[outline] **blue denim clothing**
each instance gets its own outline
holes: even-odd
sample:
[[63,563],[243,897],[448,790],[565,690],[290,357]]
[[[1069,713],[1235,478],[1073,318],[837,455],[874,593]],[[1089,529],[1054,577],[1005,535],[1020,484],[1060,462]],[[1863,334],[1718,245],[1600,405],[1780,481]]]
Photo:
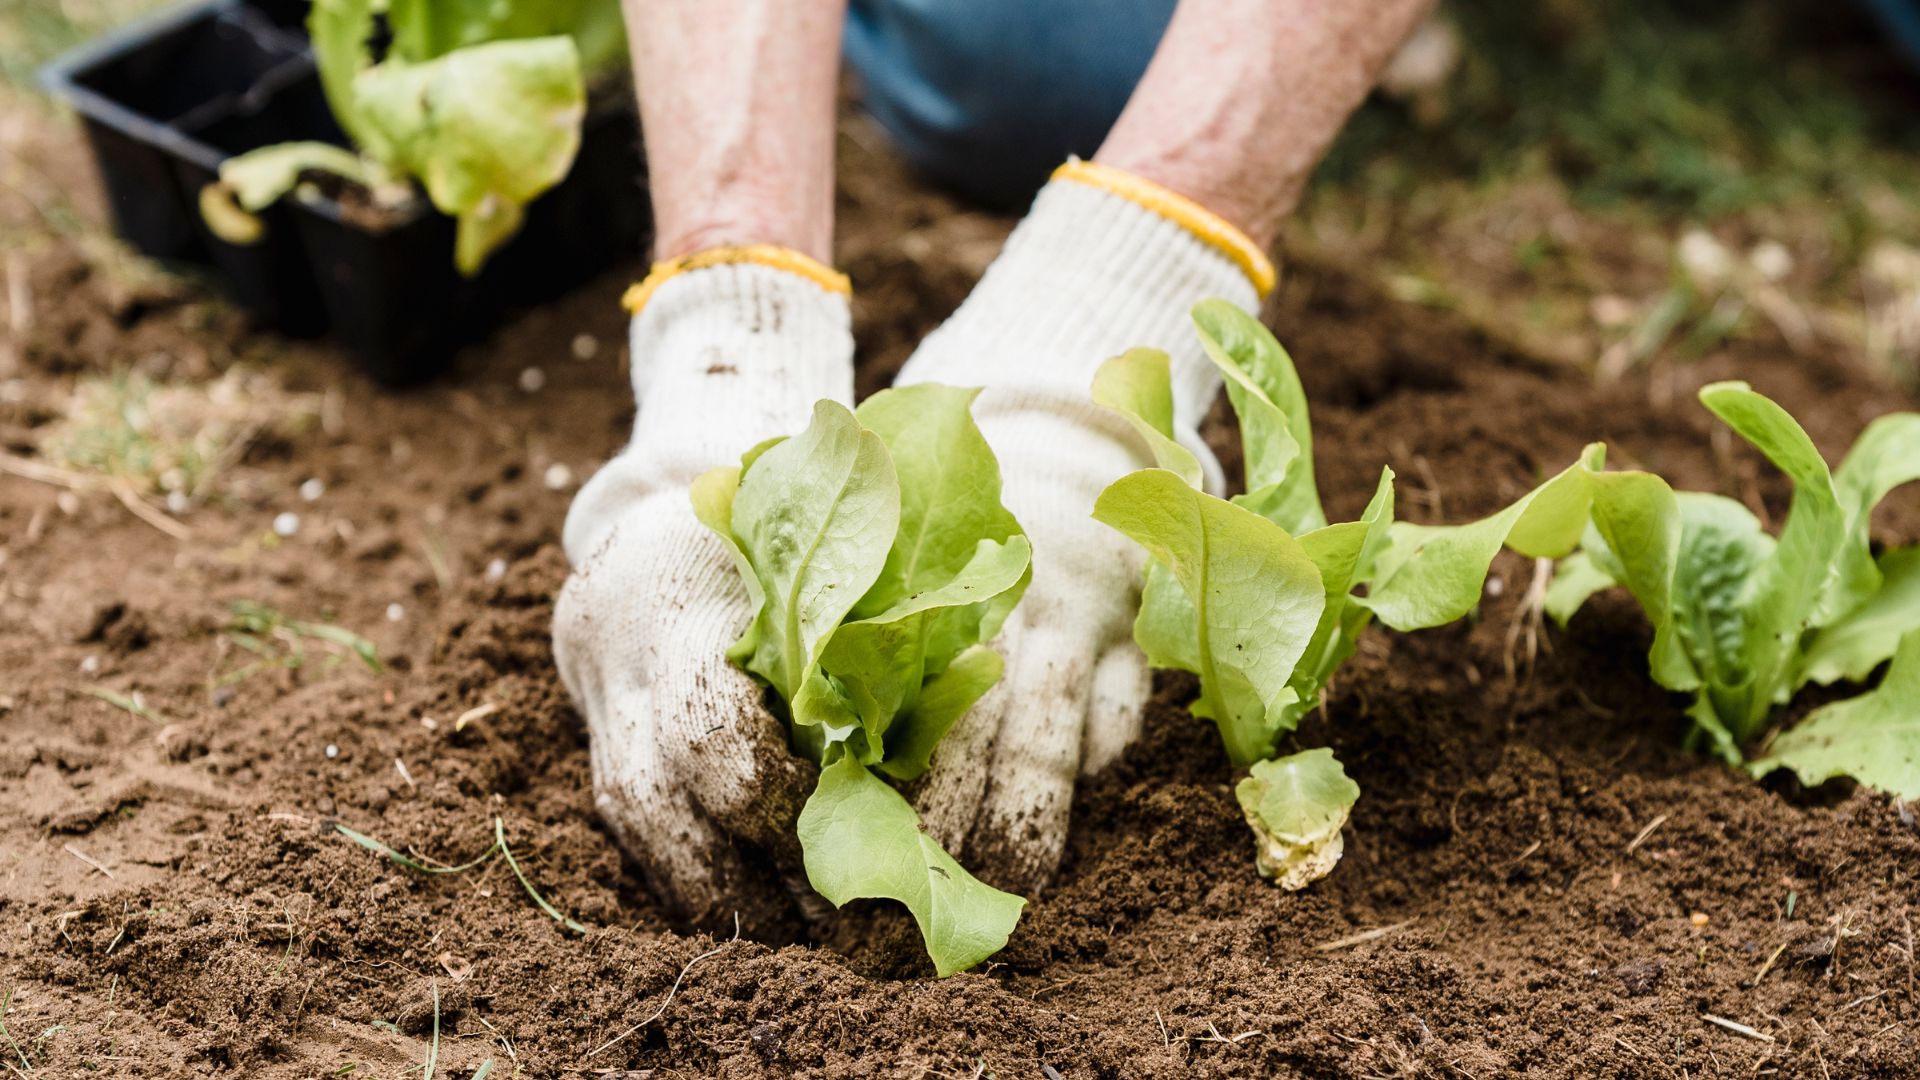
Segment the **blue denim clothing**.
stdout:
[[1920,0],[1865,0],[1890,34],[1897,46],[1916,70],[1920,70]]
[[864,104],[910,160],[945,184],[986,205],[1022,209],[1053,168],[1072,154],[1090,158],[1122,109],[1165,30],[1176,0],[852,0],[845,35],[845,58],[864,80]]

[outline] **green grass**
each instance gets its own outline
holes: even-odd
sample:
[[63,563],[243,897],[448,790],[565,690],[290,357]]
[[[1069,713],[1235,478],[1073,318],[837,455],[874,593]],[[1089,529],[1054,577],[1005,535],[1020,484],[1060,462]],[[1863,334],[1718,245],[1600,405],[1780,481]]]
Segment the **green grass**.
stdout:
[[1807,198],[1846,198],[1867,183],[1884,183],[1910,193],[1920,189],[1913,167],[1920,137],[1908,114],[1912,101],[1883,100],[1850,74],[1871,42],[1816,16],[1807,3],[1702,4],[1660,0],[1559,1],[1538,4],[1448,5],[1466,46],[1462,69],[1453,77],[1445,117],[1429,125],[1416,124],[1398,107],[1375,103],[1357,116],[1321,172],[1322,183],[1353,184],[1388,160],[1403,166],[1387,175],[1389,184],[1402,186],[1442,177],[1486,181],[1532,172],[1558,176],[1592,209],[1635,205],[1707,220],[1768,204]]
[[559,911],[538,890],[524,872],[505,839],[503,819],[496,815],[493,819],[494,842],[479,855],[465,863],[451,866],[434,866],[413,858],[379,840],[336,822],[333,827],[341,835],[352,842],[416,872],[432,875],[448,874],[457,875],[479,867],[497,855],[501,857],[529,897],[542,912],[569,931],[582,934],[587,933],[587,927]]
[[[1297,256],[1330,258],[1376,277],[1392,296],[1452,310],[1510,348],[1544,359],[1618,372],[1624,363],[1685,362],[1734,339],[1770,333],[1783,317],[1819,332],[1789,335],[1791,347],[1850,359],[1920,384],[1920,373],[1861,301],[1877,294],[1868,268],[1874,256],[1920,249],[1920,128],[1910,122],[1920,98],[1920,76],[1904,71],[1853,0],[1772,0],[1765,4],[1721,4],[1698,0],[1544,0],[1540,4],[1446,5],[1462,41],[1462,63],[1436,95],[1413,105],[1375,99],[1359,111],[1319,171],[1287,244]],[[1677,241],[1696,228],[1714,235],[1742,267],[1732,282],[1701,287],[1681,268]],[[1789,274],[1773,286],[1757,285],[1746,263],[1761,241],[1775,242],[1791,256]],[[1624,321],[1602,322],[1600,307],[1623,314]]]
[[308,661],[305,645],[309,641],[318,643],[328,650],[325,663],[332,665],[343,655],[352,655],[372,674],[380,674],[385,670],[376,647],[370,640],[346,628],[329,623],[294,619],[277,609],[252,601],[237,601],[232,604],[230,620],[222,631],[228,641],[260,658],[213,680],[214,688],[234,685],[270,668],[302,668]]
[[32,86],[38,66],[107,29],[120,25],[148,11],[165,6],[165,0],[0,0],[0,80],[20,86]]

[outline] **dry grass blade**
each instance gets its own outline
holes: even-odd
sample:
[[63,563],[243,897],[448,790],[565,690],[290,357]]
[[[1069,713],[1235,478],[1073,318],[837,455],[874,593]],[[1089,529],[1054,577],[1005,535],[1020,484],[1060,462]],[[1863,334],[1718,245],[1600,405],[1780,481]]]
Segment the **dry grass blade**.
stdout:
[[0,451],[0,471],[78,493],[108,489],[135,516],[175,540],[189,540],[193,535],[190,529],[168,515],[144,502],[124,480],[105,478],[56,467]]
[[1409,919],[1401,922],[1364,931],[1329,942],[1318,944],[1312,947],[1319,952],[1331,952],[1377,940],[1413,924],[1417,919]]
[[467,710],[458,716],[454,723],[454,731],[459,732],[470,724],[493,715],[499,711],[499,705],[489,702]]
[[424,1080],[433,1080],[437,1065],[440,1036],[440,1000],[436,982],[430,982],[433,1002],[432,1027],[431,1038],[422,1075]]
[[1764,1042],[1771,1043],[1775,1041],[1773,1036],[1758,1030],[1748,1025],[1736,1021],[1710,1014],[1702,1014],[1701,1019],[1707,1022],[1744,1037]]
[[71,843],[63,844],[63,851],[110,879],[114,878],[112,872],[105,866],[92,857],[83,852]]
[[1661,814],[1650,821],[1628,844],[1625,849],[1626,853],[1631,853],[1643,843],[1662,825],[1669,820],[1669,815]]
[[116,499],[139,519],[176,541],[186,541],[192,539],[194,534],[190,528],[145,502],[125,479],[115,479],[109,486]]
[[735,912],[735,932],[733,937],[717,946],[692,958],[679,972],[664,999],[654,1013],[596,1048],[586,1056],[590,1059],[619,1043],[663,1016],[692,967],[701,961],[719,953],[728,945],[739,940],[740,934],[739,912]]
[[1774,950],[1760,968],[1752,981],[1751,986],[1757,987],[1787,948],[1789,943],[1784,942]]
[[153,711],[137,696],[123,694],[104,687],[84,687],[83,692],[133,715],[155,723],[166,723],[165,719]]

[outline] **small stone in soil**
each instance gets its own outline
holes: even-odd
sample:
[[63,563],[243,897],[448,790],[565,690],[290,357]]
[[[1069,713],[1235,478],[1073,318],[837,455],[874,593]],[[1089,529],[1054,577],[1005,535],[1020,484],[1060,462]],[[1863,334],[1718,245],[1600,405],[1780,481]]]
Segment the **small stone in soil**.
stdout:
[[507,565],[504,559],[496,558],[490,561],[485,568],[484,575],[487,581],[495,582],[503,579],[506,573]]
[[289,511],[278,514],[273,520],[272,529],[275,534],[282,537],[291,537],[298,533],[301,523],[299,515]]
[[1664,973],[1664,966],[1659,960],[1621,964],[1614,969],[1613,974],[1620,980],[1624,992],[1629,996],[1636,997],[1649,995],[1657,989]]
[[520,388],[527,393],[535,393],[543,389],[546,384],[546,376],[543,369],[536,366],[526,368],[520,373],[518,381]]
[[592,360],[599,350],[599,340],[591,334],[581,333],[572,338],[571,347],[572,354],[576,360],[585,361]]
[[385,610],[385,615],[388,621],[397,623],[403,620],[405,616],[405,609],[400,603],[390,603]]
[[548,466],[543,475],[543,481],[548,490],[559,491],[564,490],[571,486],[573,478],[572,470],[565,464],[557,462]]
[[337,759],[341,749],[335,744],[326,744],[324,752],[326,758],[331,759]]
[[300,485],[298,491],[301,498],[308,503],[315,502],[322,497],[326,489],[324,482],[317,478],[309,478]]

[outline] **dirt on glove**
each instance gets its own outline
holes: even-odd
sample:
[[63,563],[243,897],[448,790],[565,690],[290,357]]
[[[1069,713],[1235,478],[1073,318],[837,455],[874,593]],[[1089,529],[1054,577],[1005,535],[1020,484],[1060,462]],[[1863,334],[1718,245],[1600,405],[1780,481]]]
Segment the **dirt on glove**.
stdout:
[[[1506,553],[1474,618],[1414,636],[1373,629],[1297,742],[1333,746],[1362,789],[1339,868],[1306,891],[1285,894],[1259,879],[1215,731],[1185,712],[1191,681],[1162,679],[1140,745],[1078,792],[1069,849],[1054,888],[1033,900],[1008,949],[980,972],[935,981],[905,914],[870,904],[807,927],[784,910],[742,910],[743,932],[683,933],[664,917],[594,816],[585,733],[554,673],[547,632],[565,569],[557,534],[572,489],[623,442],[630,417],[616,279],[516,321],[435,386],[397,395],[367,385],[326,349],[258,337],[191,294],[143,293],[54,246],[29,259],[40,314],[15,395],[0,397],[0,449],[28,457],[72,378],[130,368],[166,379],[266,364],[313,404],[311,423],[256,438],[181,542],[162,535],[107,494],[0,477],[0,998],[9,1068],[33,1076],[475,1076],[706,1077],[1911,1077],[1920,1074],[1920,1013],[1914,951],[1920,832],[1914,809],[1865,792],[1754,782],[1680,750],[1681,705],[1645,677],[1646,624],[1627,600],[1602,596],[1563,633],[1529,615],[1540,568]],[[1455,523],[1497,509],[1604,438],[1613,462],[1737,497],[1777,523],[1789,493],[1782,479],[1712,424],[1692,392],[1709,379],[1741,376],[1788,405],[1832,456],[1874,415],[1914,404],[1864,375],[1766,338],[1741,339],[1691,365],[1637,370],[1608,385],[1509,353],[1443,313],[1393,301],[1339,266],[1293,266],[1269,314],[1301,367],[1313,405],[1319,482],[1336,521],[1359,513],[1384,462],[1397,470],[1402,517]],[[962,213],[878,160],[848,172],[841,204],[868,391],[962,298],[1009,223]],[[250,652],[229,629],[234,600],[366,634],[384,657],[384,673],[289,630]],[[337,821],[422,859],[459,864],[492,845],[496,818],[525,879],[585,934],[544,915],[502,859],[449,876],[406,870],[341,836]],[[1920,540],[1920,501],[1901,494],[1882,511],[1877,537]],[[1219,411],[1210,434],[1231,467],[1238,449]],[[284,512],[301,516],[290,538],[268,528]]]

